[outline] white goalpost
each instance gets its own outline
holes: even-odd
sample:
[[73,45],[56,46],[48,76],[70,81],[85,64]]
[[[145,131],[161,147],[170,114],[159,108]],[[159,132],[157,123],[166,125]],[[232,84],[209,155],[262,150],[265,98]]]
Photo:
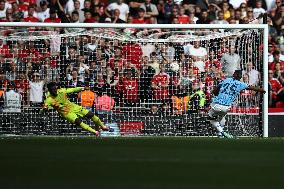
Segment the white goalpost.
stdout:
[[[231,61],[236,61],[243,72],[243,80],[249,84],[261,86],[268,92],[268,24],[240,24],[236,25],[204,24],[200,25],[190,24],[186,25],[178,24],[136,24],[46,23],[2,22],[0,26],[0,39],[6,50],[1,56],[5,66],[0,68],[0,88],[4,95],[10,82],[14,83],[15,89],[21,96],[20,111],[7,110],[4,101],[0,106],[0,134],[35,135],[88,135],[90,134],[65,121],[54,111],[43,114],[39,111],[42,101],[36,99],[38,88],[42,83],[42,100],[46,92],[46,82],[55,81],[62,87],[86,86],[90,88],[90,93],[73,94],[69,96],[70,100],[95,112],[107,123],[115,128],[115,136],[125,135],[160,136],[216,136],[216,132],[207,121],[207,113],[212,96],[211,90],[221,80],[230,76],[233,69],[230,65]],[[268,137],[268,93],[262,95],[244,91],[238,98],[236,103],[231,109],[226,118],[225,130],[237,136],[253,137],[257,136]],[[196,97],[194,93],[201,90],[205,96]],[[94,94],[93,99],[89,95]]]

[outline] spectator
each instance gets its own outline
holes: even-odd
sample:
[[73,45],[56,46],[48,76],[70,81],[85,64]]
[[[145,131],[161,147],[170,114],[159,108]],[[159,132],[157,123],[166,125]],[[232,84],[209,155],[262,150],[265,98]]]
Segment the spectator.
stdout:
[[184,89],[183,91],[181,91],[175,95],[170,98],[172,98],[172,102],[173,112],[175,115],[181,115],[186,113],[188,108],[189,96]]
[[22,97],[19,93],[15,91],[15,86],[13,82],[10,82],[7,87],[7,90],[8,91],[4,92],[3,96],[4,104],[3,108],[3,112],[15,112],[20,113],[21,111]]
[[43,96],[44,90],[43,92],[45,81],[46,80],[42,80],[40,74],[36,72],[32,74],[32,80],[29,80],[29,87],[30,85],[29,93],[29,97],[30,105],[33,107],[41,107],[43,102]]
[[[115,23],[125,23],[125,21],[121,19],[120,19],[119,15],[120,17],[120,10],[119,9],[115,9],[112,14],[112,22]],[[134,22],[133,21],[132,22],[133,18],[130,23]]]
[[60,77],[59,76],[59,71],[55,62],[55,60],[52,60],[48,57],[47,56],[44,60],[44,64],[42,66],[41,71],[42,75],[44,75],[46,79],[47,82],[49,82],[53,81],[58,82]]
[[79,21],[80,17],[78,11],[76,11],[76,10],[72,12],[71,17],[71,22],[74,23],[80,23],[80,19]]
[[234,45],[230,46],[229,51],[230,52],[223,54],[223,55],[221,59],[222,69],[226,77],[232,77],[235,70],[239,70],[241,68],[240,63],[241,60],[239,55],[235,53],[235,48]]
[[24,12],[28,11],[28,6],[29,8],[28,3],[25,2],[25,0],[18,0],[18,4],[19,10],[20,12]]
[[27,74],[26,76],[25,72],[20,72],[17,76],[16,80],[14,80],[15,85],[17,92],[19,92],[21,94],[23,102],[24,105],[28,105],[29,89],[29,82],[27,78]]
[[173,0],[166,0],[166,2],[164,6],[164,20],[166,24],[167,22],[167,24],[171,22],[171,18],[173,10],[176,5]]
[[257,72],[257,70],[253,68],[253,66],[252,62],[248,62],[246,66],[246,68],[247,69],[243,70],[243,74],[248,74],[249,82],[247,83],[251,86],[258,86],[260,78],[260,74],[258,70]]
[[71,14],[75,9],[74,5],[74,1],[72,0],[67,0],[66,4],[64,6],[64,12],[67,14],[71,15]]
[[229,20],[227,19],[231,18],[231,13],[229,9],[230,7],[228,3],[229,2],[223,2],[222,5],[222,9],[224,16],[224,20]]
[[212,21],[211,24],[230,24],[225,20],[223,11],[218,11],[218,18],[217,19]]
[[214,51],[210,51],[209,54],[208,59],[209,60],[205,61],[205,70],[208,72],[213,72],[217,70],[221,70],[221,62],[217,59],[216,54]]
[[241,4],[246,3],[246,0],[229,0],[229,2],[233,7],[235,9],[239,8],[241,5]]
[[149,113],[149,116],[159,116],[159,109],[157,105],[156,104],[152,104],[154,105],[151,105]]
[[107,17],[111,17],[111,12],[115,10],[115,9],[119,9],[120,13],[119,18],[124,21],[126,22],[128,17],[129,11],[129,6],[127,4],[123,3],[123,0],[116,0],[118,1],[110,4],[109,4],[107,8],[106,7],[105,15],[106,13]]
[[92,15],[92,13],[90,9],[84,9],[84,16],[85,18],[84,23],[96,23],[97,21]]
[[268,69],[269,68],[271,70],[275,70],[275,67],[276,63],[280,63],[281,65],[281,70],[284,70],[284,61],[281,61],[280,58],[280,52],[277,50],[273,52],[273,62],[269,63]]
[[180,8],[180,11],[178,16],[178,20],[180,24],[189,24],[190,23],[190,19],[188,15],[185,13],[185,9],[184,8]]
[[191,113],[196,113],[200,111],[200,110],[204,110],[205,106],[206,98],[205,94],[201,88],[202,83],[195,81],[192,85],[193,92],[190,96],[189,99],[188,108],[188,112]]
[[145,10],[143,8],[139,8],[138,11],[138,17],[133,19],[132,22],[134,24],[149,24],[149,20],[145,19]]
[[284,73],[281,67],[281,65],[279,62],[275,64],[275,68],[273,77],[277,79],[278,79],[278,80],[283,86],[284,82]]
[[40,2],[40,12],[37,13],[37,15],[38,19],[42,22],[44,22],[44,20],[50,17],[50,8],[48,8],[48,6],[47,1],[43,0],[41,1]]
[[158,0],[157,8],[158,12],[157,21],[158,24],[166,24],[167,20],[166,22],[165,13],[165,4],[164,0]]
[[83,83],[85,82],[85,78],[87,78],[87,74],[88,76],[90,72],[89,71],[89,67],[85,62],[85,58],[83,56],[79,56],[77,61],[79,62],[77,63],[76,67],[78,71],[78,73],[79,81]]
[[152,80],[151,87],[152,85],[153,93],[153,99],[157,101],[167,101],[169,98],[169,91],[168,87],[169,87],[170,76],[165,72],[165,68],[164,65],[161,64],[160,67],[160,73],[155,75],[154,76]]
[[275,107],[276,104],[279,99],[280,95],[281,95],[283,96],[282,90],[283,91],[284,90],[283,85],[278,81],[279,80],[273,77],[274,73],[272,70],[269,70],[268,74],[269,74],[268,78],[270,86],[271,86],[271,96],[272,94],[271,99],[272,103],[271,106],[274,107]]
[[205,48],[200,46],[200,41],[195,41],[194,44],[194,46],[191,46],[189,49],[189,54],[193,60],[193,65],[198,68],[200,72],[204,72],[205,70],[205,61],[207,58],[207,52]]
[[78,99],[80,104],[84,107],[90,111],[94,111],[93,109],[94,103],[96,96],[96,94],[92,91],[91,90],[89,84],[90,83],[86,83],[84,90],[79,93],[78,94]]
[[139,89],[139,95],[141,100],[143,101],[147,100],[152,99],[151,86],[151,81],[153,77],[155,74],[155,70],[149,64],[144,62],[143,65],[141,72],[140,78]]
[[151,0],[143,0],[146,1],[142,4],[141,4],[140,8],[144,9],[145,11],[146,12],[144,17],[148,19],[152,18],[154,19],[154,23],[157,23],[157,18],[155,17],[157,17],[159,13],[158,14],[158,9],[157,9],[156,5],[151,3]]
[[6,71],[5,76],[6,74],[6,79],[10,81],[14,81],[16,79],[17,73],[17,65],[13,62],[8,62],[7,64]]
[[78,73],[76,69],[74,69],[73,71],[72,69],[70,76],[67,77],[68,80],[66,85],[71,88],[74,87],[84,86],[84,85],[83,83],[79,81],[78,77]]
[[4,19],[0,20],[2,22],[13,22],[14,21],[13,16],[12,18],[13,13],[12,9],[8,8],[7,10],[6,8],[6,17]]
[[97,114],[111,114],[115,106],[115,102],[114,99],[105,92],[99,92],[97,96],[96,95],[94,103],[95,105],[95,109]]
[[50,9],[49,13],[50,15],[48,19],[47,17],[44,21],[44,22],[49,23],[61,23],[61,18],[57,18],[57,13],[56,9]]
[[196,20],[196,24],[210,24],[211,22],[210,17],[209,19],[207,10],[202,10],[201,15],[197,21]]
[[161,104],[160,108],[160,112],[161,116],[166,116],[170,114],[171,112],[171,110],[169,104],[164,102],[164,103]]
[[3,58],[11,58],[12,56],[9,46],[6,44],[5,43],[2,38],[1,40],[0,38],[0,62],[5,62],[5,59]]
[[98,72],[97,75],[96,82],[95,80],[94,87],[94,91],[99,94],[100,93],[107,91],[110,88],[106,81],[102,72]]
[[107,66],[107,76],[106,74],[107,79],[105,80],[107,80],[107,84],[108,84],[110,88],[110,92],[109,92],[112,96],[113,97],[115,98],[116,102],[120,101],[119,100],[119,95],[117,93],[117,89],[119,85],[119,81],[120,77],[119,74],[119,70],[116,66],[115,71],[112,70],[110,66]]
[[0,19],[5,19],[6,15],[6,11],[7,7],[5,7],[5,1],[4,0],[0,0]]
[[256,0],[256,5],[254,9],[253,7],[253,14],[254,18],[257,18],[262,14],[266,13],[265,9],[262,8],[262,0]]
[[39,22],[39,20],[36,16],[37,14],[35,12],[35,8],[33,6],[29,6],[28,11],[26,16],[24,15],[25,18],[24,19],[25,22]]
[[17,3],[15,2],[13,3],[12,4],[12,13],[13,11],[12,17],[15,22],[19,22],[23,19],[24,15],[24,13],[19,10],[19,7]]
[[2,113],[3,109],[4,101],[3,97],[4,99],[4,92],[5,92],[2,85],[3,85],[1,81],[0,86],[0,113]]
[[85,18],[84,15],[84,11],[82,10],[83,6],[83,3],[81,8],[81,4],[79,0],[75,0],[74,3],[74,11],[72,13],[75,11],[77,11],[79,15],[79,22],[82,23],[83,23]]
[[121,85],[122,89],[121,90],[122,96],[122,100],[123,104],[127,107],[128,106],[135,106],[139,99],[138,92],[138,83],[137,78],[133,77],[133,74],[131,70],[126,70],[125,76],[122,81]]
[[140,44],[132,42],[128,43],[126,43],[122,48],[122,55],[125,60],[126,58],[126,61],[132,63],[130,64],[136,65],[134,66],[138,69],[142,68],[141,67],[142,49],[140,45]]

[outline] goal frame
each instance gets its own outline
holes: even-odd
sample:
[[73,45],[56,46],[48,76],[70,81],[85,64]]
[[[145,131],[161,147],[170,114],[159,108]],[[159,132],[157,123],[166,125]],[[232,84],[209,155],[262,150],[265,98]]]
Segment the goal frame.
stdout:
[[[72,28],[125,28],[152,29],[156,28],[165,29],[169,29],[173,28],[180,29],[263,29],[263,46],[263,73],[262,77],[263,81],[263,88],[268,92],[268,31],[268,24],[185,24],[143,24],[120,24],[98,23],[41,23],[19,22],[1,22],[0,27],[49,27]],[[268,137],[268,93],[265,93],[263,100],[263,111],[262,115],[263,125],[262,124],[263,130],[263,137]]]

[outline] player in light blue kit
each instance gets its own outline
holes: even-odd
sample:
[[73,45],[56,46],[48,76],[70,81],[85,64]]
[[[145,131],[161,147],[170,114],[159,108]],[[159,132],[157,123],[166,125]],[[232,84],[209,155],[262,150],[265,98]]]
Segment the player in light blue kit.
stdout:
[[219,137],[232,138],[234,137],[228,133],[224,132],[223,130],[225,123],[225,117],[227,113],[236,99],[236,98],[240,93],[243,89],[257,91],[257,92],[266,93],[264,92],[266,91],[259,87],[250,86],[245,83],[240,81],[242,77],[242,71],[240,70],[236,70],[233,75],[233,78],[228,78],[222,81],[218,86],[213,89],[213,93],[215,96],[210,106],[209,115],[209,120],[212,125],[217,129]]

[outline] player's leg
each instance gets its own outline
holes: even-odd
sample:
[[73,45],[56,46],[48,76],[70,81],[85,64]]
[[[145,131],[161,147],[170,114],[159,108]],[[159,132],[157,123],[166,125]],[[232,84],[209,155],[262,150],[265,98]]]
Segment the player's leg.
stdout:
[[219,121],[220,117],[219,119],[218,117],[220,114],[219,110],[216,109],[216,105],[212,103],[211,106],[211,107],[208,113],[209,119],[209,123],[210,121],[211,125],[217,129],[218,135],[223,132],[223,127],[221,127],[221,125]]
[[96,135],[97,136],[99,136],[99,131],[97,131],[91,127],[87,124],[83,122],[82,122],[80,118],[76,118],[74,123],[79,126],[88,131]]
[[103,122],[101,121],[99,117],[94,114],[93,112],[89,111],[85,114],[85,117],[91,119],[96,125],[97,126],[103,130],[104,131],[108,131],[112,132],[114,130],[109,127],[105,126]]
[[219,106],[216,104],[212,104],[208,114],[209,116],[209,120],[212,126],[216,128],[217,129],[218,137],[233,138],[233,136],[228,133],[224,132],[225,118],[225,117],[227,113],[228,109],[227,107]]
[[69,122],[81,127],[82,128],[90,132],[96,134],[94,135],[99,136],[99,132],[94,129],[87,124],[81,121],[81,120],[76,114],[76,113],[71,112],[64,116],[65,119]]

